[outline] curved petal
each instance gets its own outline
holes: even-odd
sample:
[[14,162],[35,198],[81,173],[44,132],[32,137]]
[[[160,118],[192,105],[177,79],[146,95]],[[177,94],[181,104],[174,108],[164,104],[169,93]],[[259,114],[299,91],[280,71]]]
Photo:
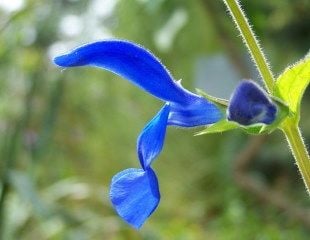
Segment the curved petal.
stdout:
[[138,138],[137,143],[137,150],[141,166],[145,169],[149,167],[154,159],[158,156],[162,149],[164,143],[167,125],[168,116],[169,114],[170,108],[169,104],[166,104],[148,124],[147,124]]
[[129,80],[134,84],[155,96],[156,97],[165,101],[173,102],[184,105],[191,104],[198,96],[188,91],[176,82],[165,67],[152,53],[140,46],[130,42],[121,40],[108,40],[95,42],[81,46],[66,54],[59,56],[54,59],[55,64],[64,67],[71,67],[84,66],[86,65],[98,67],[108,70],[120,76]]
[[141,227],[146,220],[153,212],[156,208],[160,200],[160,196],[157,178],[154,172],[151,168],[148,168],[146,172],[142,169],[127,169],[119,173],[113,177],[111,185],[110,194],[110,198],[113,205],[119,215],[128,223],[137,229]]
[[130,169],[126,169],[120,172],[113,176],[112,181],[111,179],[111,184],[112,184],[118,180],[118,179],[123,178],[121,177],[127,174],[129,174],[134,173],[138,170],[134,168],[128,168]]
[[191,104],[187,106],[181,106],[177,104],[171,104],[171,108],[169,117],[168,121],[168,125],[173,125],[183,127],[193,127],[206,125],[214,123],[218,121],[222,118],[222,114],[218,107],[214,104],[208,101],[202,97],[197,97],[197,99]]
[[271,124],[276,118],[277,108],[275,104],[271,100],[261,87],[252,81],[248,80],[244,80],[237,86],[232,95],[229,104],[227,111],[228,120],[237,122],[242,125],[249,125],[257,123]]

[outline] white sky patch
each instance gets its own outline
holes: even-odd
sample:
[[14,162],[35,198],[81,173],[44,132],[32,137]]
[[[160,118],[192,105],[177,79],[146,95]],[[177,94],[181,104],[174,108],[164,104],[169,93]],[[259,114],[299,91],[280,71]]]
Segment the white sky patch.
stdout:
[[90,4],[88,9],[84,15],[83,16],[83,17],[85,21],[85,27],[83,33],[83,35],[88,36],[88,40],[92,41],[93,40],[105,39],[114,37],[112,33],[109,28],[105,26],[102,22],[102,19],[108,18],[112,16],[113,16],[114,11],[116,6],[118,2],[118,0],[93,0]]
[[101,25],[100,29],[98,29],[95,31],[93,31],[92,36],[93,39],[91,40],[105,39],[112,38],[114,37],[112,33],[109,29],[102,26]]
[[75,15],[67,15],[63,17],[60,23],[60,32],[65,36],[70,37],[74,37],[80,35],[83,29],[83,22],[81,18]]
[[118,0],[94,0],[90,3],[89,8],[89,12],[95,16],[98,17],[105,18],[111,16],[114,10],[116,5],[118,2]]
[[24,7],[25,3],[25,1],[23,0],[0,0],[0,8],[4,10],[4,11],[11,12],[17,11],[22,9]]
[[63,41],[58,41],[60,42],[56,42],[49,47],[47,53],[48,57],[51,63],[56,56],[63,54],[64,54],[70,50],[72,50],[75,46],[76,48],[76,44],[75,42]]
[[114,38],[112,32],[109,27],[105,25],[103,19],[113,16],[115,8],[119,0],[92,0],[87,9],[80,15],[76,15],[70,14],[63,16],[59,24],[59,33],[62,40],[54,43],[50,46],[48,50],[47,55],[50,61],[55,57],[68,51],[79,45],[84,44],[91,41],[103,39]]
[[154,38],[155,43],[159,50],[166,51],[170,49],[178,32],[183,28],[186,23],[188,19],[188,15],[186,11],[183,9],[176,9],[164,26],[155,33]]

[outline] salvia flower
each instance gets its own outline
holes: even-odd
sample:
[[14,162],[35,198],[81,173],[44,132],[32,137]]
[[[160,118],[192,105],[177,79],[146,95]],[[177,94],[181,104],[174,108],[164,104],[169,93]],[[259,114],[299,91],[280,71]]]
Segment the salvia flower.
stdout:
[[[160,199],[160,195],[157,177],[151,166],[153,162],[163,149],[167,126],[190,127],[203,126],[216,123],[225,117],[218,105],[183,88],[179,82],[175,80],[165,67],[151,52],[136,44],[121,40],[109,40],[107,41],[100,41],[84,45],[54,59],[55,64],[62,67],[69,67],[90,66],[102,68],[112,72],[126,79],[143,90],[163,101],[164,105],[143,129],[137,140],[137,154],[142,169],[132,168],[121,171],[112,178],[110,192],[110,199],[118,214],[128,223],[136,228],[140,228],[146,220],[158,206]],[[275,120],[277,109],[264,91],[252,81],[242,81],[233,93],[227,109],[227,119],[243,125],[249,125],[257,123],[270,124]]]
[[242,80],[239,84],[234,91],[231,97],[227,111],[227,116],[228,120],[233,121],[245,126],[255,124],[257,123],[270,124],[276,119],[277,109],[276,105],[272,101],[262,88],[260,87],[254,82],[250,80]]
[[156,208],[160,200],[160,196],[157,178],[154,172],[151,168],[151,164],[160,153],[163,147],[167,126],[193,127],[206,125],[214,123],[222,118],[222,113],[217,106],[204,98],[185,89],[177,82],[163,65],[152,53],[140,46],[130,42],[121,40],[111,40],[95,42],[81,46],[66,54],[59,56],[54,59],[55,64],[62,67],[69,67],[90,66],[102,68],[112,72],[128,80],[150,94],[164,101],[165,105],[143,129],[137,141],[137,150],[138,156],[142,169],[127,169],[115,175],[112,180],[110,191],[110,195],[111,201],[118,214],[127,222],[135,228],[140,228],[145,221],[152,213]]

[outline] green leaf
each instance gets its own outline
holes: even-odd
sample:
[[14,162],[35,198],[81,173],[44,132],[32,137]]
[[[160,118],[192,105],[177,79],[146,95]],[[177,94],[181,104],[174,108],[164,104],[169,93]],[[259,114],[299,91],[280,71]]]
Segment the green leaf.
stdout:
[[205,98],[211,102],[217,105],[220,109],[224,109],[226,112],[226,110],[228,106],[228,100],[215,97],[208,94],[203,91],[203,90],[196,88],[196,90],[197,94]]
[[240,127],[237,123],[230,121],[226,120],[228,119],[224,119],[220,121],[211,125],[207,126],[207,128],[195,134],[195,136],[206,134],[219,133],[226,131],[228,131]]
[[305,59],[298,62],[294,65],[287,68],[278,78],[275,84],[274,95],[279,98],[283,100],[284,102],[288,104],[290,111],[293,115],[294,120],[297,122],[299,121],[299,116],[301,100],[306,88],[309,84],[310,78],[310,59],[309,57]]

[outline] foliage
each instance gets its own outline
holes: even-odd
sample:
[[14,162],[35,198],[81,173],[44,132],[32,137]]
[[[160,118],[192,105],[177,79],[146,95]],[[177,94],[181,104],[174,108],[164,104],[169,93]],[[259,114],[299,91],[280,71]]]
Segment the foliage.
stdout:
[[[4,227],[0,231],[4,239],[212,239],[307,239],[309,232],[307,225],[271,205],[259,201],[256,195],[244,191],[234,181],[235,158],[250,139],[240,131],[224,132],[221,136],[209,135],[192,138],[193,134],[199,130],[182,131],[173,129],[167,134],[167,142],[161,157],[161,164],[154,163],[154,167],[159,174],[163,200],[160,209],[139,233],[130,229],[115,215],[107,196],[108,184],[111,178],[119,169],[137,166],[134,140],[137,134],[160,106],[157,101],[134,88],[111,74],[90,69],[78,69],[74,71],[61,71],[52,65],[51,60],[59,47],[66,50],[73,46],[106,36],[112,36],[137,42],[149,48],[163,60],[176,79],[183,79],[182,84],[192,90],[195,86],[195,68],[198,57],[225,53],[225,58],[230,56],[227,47],[237,36],[222,4],[216,3],[215,15],[222,19],[224,27],[230,29],[230,35],[223,37],[203,1],[158,0],[154,1],[124,0],[117,1],[109,14],[102,12],[109,7],[98,7],[95,3],[104,1],[46,1],[30,0],[24,2],[23,8],[10,12],[0,9],[0,141],[1,147],[0,156],[1,192],[6,184],[10,186],[6,198],[4,215],[0,216]],[[246,1],[243,5],[266,48],[266,52],[277,71],[304,56],[308,50],[309,34],[307,23],[309,5],[307,1]],[[284,194],[284,199],[291,199],[295,206],[310,205],[292,160],[282,137],[276,132],[270,136],[263,148],[252,160],[249,174],[260,183]],[[180,9],[185,11],[186,21],[180,30],[168,38],[171,42],[168,49],[164,49],[154,40],[175,12]],[[302,105],[300,123],[305,134],[305,141],[309,143],[309,95],[306,89]],[[69,34],[60,29],[63,25],[74,26],[74,21],[82,24],[81,32]],[[241,44],[235,46],[243,59],[245,53]],[[212,88],[211,81],[206,83],[206,89]],[[251,77],[256,79],[256,74],[252,72]],[[223,85],[230,79],[223,79]]]
[[275,90],[275,94],[285,102],[287,103],[291,112],[293,118],[295,119],[296,123],[298,123],[300,116],[300,110],[301,100],[304,93],[306,89],[310,82],[310,58],[307,58],[297,63],[292,66],[288,67],[278,78],[276,82]]

